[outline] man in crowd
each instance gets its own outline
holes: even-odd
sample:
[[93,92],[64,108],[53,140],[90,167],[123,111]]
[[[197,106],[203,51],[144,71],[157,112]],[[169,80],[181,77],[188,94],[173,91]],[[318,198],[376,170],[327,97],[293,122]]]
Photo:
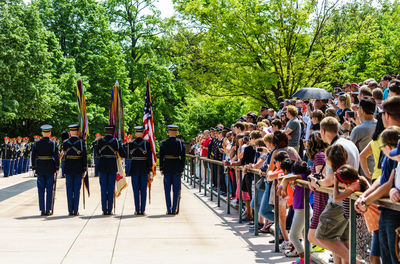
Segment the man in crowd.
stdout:
[[[360,101],[358,111],[357,110],[358,116],[352,119],[353,122],[357,124],[357,125],[352,131],[350,135],[350,139],[357,147],[360,152],[367,146],[372,139],[372,134],[373,136],[376,126],[377,122],[374,118],[374,114],[376,105],[374,100],[370,97],[363,97]],[[375,165],[373,156],[371,155],[367,160],[368,168],[372,172]],[[361,175],[365,175],[364,174],[361,169],[360,171]]]
[[[381,207],[381,212],[379,222],[379,237],[380,251],[382,263],[399,263],[395,251],[395,235],[396,237],[395,229],[400,226],[400,212]],[[393,184],[392,170],[395,168],[396,164],[387,160],[387,164],[391,164],[390,168],[386,166],[382,165],[382,174],[380,178],[374,182],[374,184],[357,199],[355,203],[356,209],[360,212],[365,212],[370,205],[375,201],[385,196],[388,196]],[[383,104],[382,120],[385,128],[393,126],[400,127],[400,96],[390,96]],[[386,146],[382,146],[384,149]]]
[[301,134],[301,125],[299,120],[297,116],[298,114],[298,109],[294,106],[289,105],[287,108],[287,117],[289,118],[289,122],[287,124],[285,131],[289,138],[289,146],[295,148],[297,152],[298,151],[299,151],[300,138]]
[[[348,221],[344,216],[343,211],[343,202],[333,202],[333,195],[329,195],[329,200],[327,206],[320,216],[320,220],[316,232],[316,237],[319,241],[321,247],[332,251],[334,255],[334,263],[346,263],[349,255],[348,242],[349,238]],[[320,131],[322,140],[326,143],[332,146],[338,144],[342,145],[347,152],[348,156],[347,164],[349,164],[358,170],[359,166],[359,153],[357,148],[354,143],[344,138],[339,138],[338,132],[339,128],[339,122],[334,117],[325,117],[320,124]],[[310,186],[313,188],[324,186],[328,187],[333,186],[335,176],[334,175],[335,172],[326,164],[326,175],[324,179],[320,180],[310,176],[311,181]]]

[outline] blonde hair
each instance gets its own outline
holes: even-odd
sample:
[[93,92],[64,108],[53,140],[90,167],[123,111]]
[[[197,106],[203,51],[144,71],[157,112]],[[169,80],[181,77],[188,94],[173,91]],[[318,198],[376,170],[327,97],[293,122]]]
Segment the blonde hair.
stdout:
[[258,122],[257,125],[258,128],[267,127],[267,126],[268,125],[263,122]]
[[268,143],[272,143],[273,141],[273,135],[274,137],[273,133],[269,133],[265,135],[263,139],[266,144]]
[[338,97],[338,100],[344,102],[345,106],[345,108],[347,108],[351,109],[351,99],[350,95],[346,93],[347,94],[343,94]]

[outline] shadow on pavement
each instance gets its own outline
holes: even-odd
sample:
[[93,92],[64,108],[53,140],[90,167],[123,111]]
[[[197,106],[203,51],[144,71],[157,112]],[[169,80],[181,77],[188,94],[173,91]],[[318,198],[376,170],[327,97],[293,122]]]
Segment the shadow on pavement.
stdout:
[[48,216],[34,215],[33,216],[29,216],[17,217],[13,219],[20,220],[24,220],[33,219],[37,219],[41,218],[46,219],[47,217]]
[[[209,197],[196,193],[191,193],[195,196],[217,216],[221,219],[223,223],[218,225],[224,226],[232,230],[234,234],[242,239],[248,244],[249,250],[254,252],[256,257],[255,261],[258,263],[265,263],[272,264],[286,262],[290,261],[280,253],[274,253],[274,244],[269,244],[268,240],[274,239],[272,235],[260,235],[261,239],[263,236],[265,240],[264,244],[254,244],[251,240],[255,238],[254,233],[249,231],[248,227],[247,222],[241,224],[237,222],[238,218],[236,209],[231,209],[231,214],[226,214],[226,205],[223,201],[220,208],[213,208],[213,206],[217,206],[216,200],[212,202],[209,201]],[[184,184],[183,184],[189,191],[193,190]],[[297,259],[293,259],[294,261]]]

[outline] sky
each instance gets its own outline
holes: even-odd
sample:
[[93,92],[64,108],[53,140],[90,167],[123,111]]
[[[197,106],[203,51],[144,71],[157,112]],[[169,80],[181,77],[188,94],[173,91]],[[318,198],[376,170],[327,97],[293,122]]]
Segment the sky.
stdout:
[[[161,12],[162,19],[163,18],[170,17],[175,14],[174,13],[173,5],[172,0],[158,0],[155,4],[155,5]],[[25,3],[29,3],[32,1],[30,0],[24,0]]]

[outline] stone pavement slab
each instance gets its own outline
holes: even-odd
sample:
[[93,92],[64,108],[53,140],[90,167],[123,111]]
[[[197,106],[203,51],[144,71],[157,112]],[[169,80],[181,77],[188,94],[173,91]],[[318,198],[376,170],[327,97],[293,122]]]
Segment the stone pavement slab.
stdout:
[[115,216],[101,216],[99,178],[90,177],[91,198],[86,197],[86,206],[83,210],[81,196],[80,217],[68,217],[65,184],[65,179],[58,178],[55,208],[55,215],[47,217],[39,216],[36,187],[30,188],[36,179],[27,173],[9,178],[0,178],[0,262],[9,264],[18,263],[119,263],[233,263],[290,263],[296,259],[287,259],[281,254],[273,253],[273,245],[267,242],[274,238],[270,235],[255,237],[248,230],[246,225],[237,223],[237,213],[234,209],[231,215],[225,215],[223,207],[219,208],[206,197],[189,187],[182,185],[181,213],[176,216],[165,216],[165,202],[161,174],[157,176],[152,186],[152,201],[147,207],[145,216],[135,216],[132,188],[128,177],[129,186],[117,200]]

